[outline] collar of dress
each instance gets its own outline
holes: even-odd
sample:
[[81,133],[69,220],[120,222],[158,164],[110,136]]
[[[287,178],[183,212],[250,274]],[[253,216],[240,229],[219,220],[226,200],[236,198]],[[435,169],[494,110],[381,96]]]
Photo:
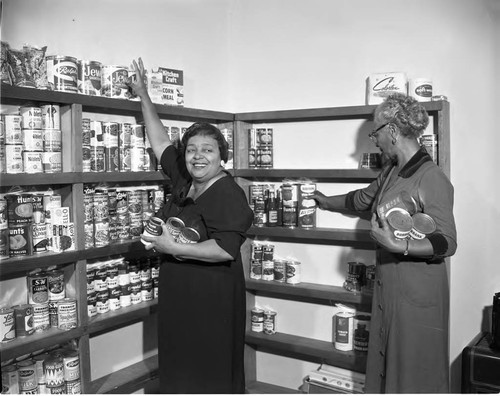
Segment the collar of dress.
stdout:
[[400,171],[398,175],[403,178],[408,178],[412,176],[423,164],[429,161],[432,161],[432,159],[425,149],[425,147],[421,147],[407,163],[403,167]]

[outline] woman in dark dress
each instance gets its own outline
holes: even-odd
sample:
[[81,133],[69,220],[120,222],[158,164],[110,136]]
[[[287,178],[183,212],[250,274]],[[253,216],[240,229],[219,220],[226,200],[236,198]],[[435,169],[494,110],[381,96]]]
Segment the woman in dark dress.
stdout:
[[195,123],[184,133],[179,150],[175,148],[165,131],[144,84],[144,67],[141,59],[133,64],[138,80],[129,84],[133,92],[140,97],[147,133],[153,149],[165,173],[170,177],[173,187],[171,199],[157,215],[165,220],[171,217],[177,217],[200,234],[199,243],[177,243],[164,224],[161,237],[143,237],[149,243],[146,247],[166,254],[160,270],[159,301],[159,357],[160,389],[161,393],[244,393],[244,346],[246,307],[245,302],[245,283],[240,250],[253,219],[253,214],[247,202],[244,192],[221,165],[227,161],[228,146],[221,132],[215,127],[206,123]]

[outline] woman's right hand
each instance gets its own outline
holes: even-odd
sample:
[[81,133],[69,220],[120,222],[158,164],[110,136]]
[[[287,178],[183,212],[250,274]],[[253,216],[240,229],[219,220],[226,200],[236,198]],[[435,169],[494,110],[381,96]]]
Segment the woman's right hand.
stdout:
[[311,196],[317,203],[319,208],[325,210],[327,209],[327,198],[324,194],[317,190],[315,190]]
[[146,73],[142,59],[139,57],[137,63],[134,59],[131,66],[133,71],[135,72],[135,77],[134,81],[129,77],[127,84],[130,88],[133,94],[140,97],[141,99],[148,94],[147,87],[145,82],[146,78]]

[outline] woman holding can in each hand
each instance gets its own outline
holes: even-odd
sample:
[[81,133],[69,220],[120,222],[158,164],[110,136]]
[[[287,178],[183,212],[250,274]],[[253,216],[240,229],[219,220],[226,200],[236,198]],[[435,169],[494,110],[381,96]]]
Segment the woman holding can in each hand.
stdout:
[[137,82],[129,82],[129,87],[140,99],[148,137],[155,154],[172,184],[172,198],[157,215],[165,221],[173,217],[179,219],[199,237],[198,243],[178,243],[169,231],[168,224],[163,224],[163,233],[159,236],[142,236],[149,243],[145,249],[154,249],[166,255],[160,270],[159,301],[159,357],[160,393],[245,393],[244,370],[244,345],[246,312],[245,299],[245,282],[240,252],[240,248],[246,238],[246,232],[252,223],[253,215],[243,191],[223,168],[228,156],[228,146],[221,132],[209,123],[194,123],[183,135],[179,150],[172,144],[149,96],[144,82],[145,70],[141,58],[133,62],[133,67],[137,75]]
[[[376,279],[374,290],[365,389],[366,393],[449,393],[449,363],[448,340],[449,288],[445,258],[454,254],[457,248],[453,204],[454,190],[452,184],[419,143],[418,138],[428,125],[429,117],[423,106],[414,99],[400,94],[390,96],[376,108],[374,115],[375,129],[368,135],[390,161],[382,170],[376,180],[366,187],[346,194],[328,197],[316,190],[314,197],[321,209],[332,211],[372,211],[371,234],[377,245],[376,256]],[[396,206],[399,213],[424,213],[433,219],[436,227],[435,232],[420,239],[408,239],[396,238],[395,229],[390,225],[388,209]]]

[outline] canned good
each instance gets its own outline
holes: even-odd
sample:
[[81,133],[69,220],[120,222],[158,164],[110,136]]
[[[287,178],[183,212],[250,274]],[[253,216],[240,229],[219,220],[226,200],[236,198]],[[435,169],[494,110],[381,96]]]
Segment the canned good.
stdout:
[[367,352],[368,348],[370,329],[370,323],[371,315],[367,313],[363,314],[355,314],[354,321],[353,349],[361,352]]
[[8,365],[1,368],[2,390],[2,394],[20,394],[19,385],[19,378],[18,369],[13,365]]
[[264,328],[264,310],[257,307],[254,307],[251,311],[251,330],[255,332],[263,332]]
[[106,171],[106,167],[105,150],[104,146],[90,146],[90,171],[93,172],[104,172]]
[[77,64],[78,70],[78,91],[83,94],[95,96],[100,96],[101,92],[102,76],[101,77],[102,65],[100,62],[96,61],[82,60],[78,60]]
[[62,134],[60,129],[43,129],[42,131],[43,151],[48,152],[60,152],[62,149]]
[[275,245],[266,243],[262,245],[262,260],[265,261],[272,261],[274,258],[274,246]]
[[43,151],[43,135],[41,129],[23,129],[22,131],[23,147],[23,151]]
[[[160,236],[163,230],[161,225],[165,224],[163,220],[157,217],[150,217],[150,218],[145,228],[142,235],[151,236],[149,237],[156,236]],[[148,242],[141,238],[141,242],[146,246],[150,244],[150,242]]]
[[64,366],[63,359],[60,355],[52,354],[44,361],[45,374],[46,380],[46,384],[48,388],[53,388],[58,387],[64,384]]
[[62,172],[62,153],[60,152],[46,151],[42,153],[42,161],[43,169],[44,173],[58,173]]
[[185,226],[184,222],[180,219],[176,217],[169,217],[166,222],[166,226],[170,233],[175,238],[180,234],[181,230]]
[[68,298],[64,298],[64,299],[57,301],[57,309],[58,325],[58,329],[63,330],[69,330],[77,327],[77,304],[76,299]]
[[333,316],[333,341],[335,349],[343,351],[353,351],[353,345],[354,317],[356,312],[355,309],[341,304],[335,304],[341,310]]
[[113,98],[127,99],[126,94],[128,90],[128,86],[126,85],[128,78],[128,68],[124,66],[114,65],[103,65],[101,69],[101,90],[102,96]]
[[22,153],[23,149],[22,145],[18,144],[14,145],[4,145],[5,155],[5,173],[14,174],[23,173],[24,170]]
[[265,310],[267,311],[264,311],[263,332],[266,334],[271,335],[276,333],[276,317],[277,313],[273,311],[269,310]]
[[15,114],[6,114],[2,116],[4,120],[5,140],[5,145],[22,145],[22,116]]
[[92,293],[87,293],[87,308],[88,318],[93,317],[97,315],[97,293],[95,292],[90,292]]
[[31,392],[37,389],[38,383],[36,373],[35,363],[32,359],[27,359],[17,363],[18,371],[19,385],[19,389],[20,393],[24,393]]
[[259,280],[262,279],[262,261],[260,260],[255,259],[251,259],[250,268],[250,278]]
[[110,308],[109,295],[109,290],[105,290],[96,292],[96,309],[98,314],[101,314],[109,312]]
[[8,229],[9,235],[9,257],[29,256],[33,254],[32,224],[28,224],[26,225],[15,225],[13,226],[9,225],[10,228]]
[[31,304],[40,304],[49,302],[48,285],[48,280],[47,276],[44,272],[38,271],[33,271],[28,274],[27,279],[28,301]]
[[54,55],[52,56],[46,56],[47,77],[49,85],[53,91],[78,92],[78,88],[77,84],[78,80],[78,75],[77,62],[76,58],[69,56],[63,56]]
[[0,342],[5,343],[14,340],[16,336],[15,313],[13,308],[0,308]]
[[413,221],[411,216],[408,211],[398,207],[394,207],[387,211],[386,216],[387,222],[392,230],[394,235],[397,239],[406,239],[410,234],[410,232],[413,227]]
[[290,261],[286,261],[286,283],[291,284],[297,284],[301,282],[301,264],[299,261],[291,260]]
[[60,106],[56,104],[46,104],[41,106],[42,129],[49,129],[60,130]]
[[40,304],[33,304],[33,320],[35,332],[44,332],[50,328],[50,324],[49,307],[48,302]]
[[200,240],[200,235],[198,231],[193,228],[189,227],[184,227],[183,229],[182,227],[180,234],[177,236],[176,241],[178,243],[196,243]]
[[42,109],[39,107],[23,106],[18,109],[22,118],[22,128],[27,130],[36,129],[40,130],[42,127]]
[[424,213],[419,212],[412,216],[413,223],[413,227],[410,231],[410,239],[422,239],[436,231],[436,224],[432,218],[432,217]]
[[63,393],[68,394],[81,394],[81,381],[80,379],[76,379],[74,380],[65,382],[65,389]]
[[61,270],[54,269],[47,272],[48,290],[49,300],[54,301],[62,300],[65,296],[65,289],[64,272]]
[[49,354],[47,353],[43,353],[43,354],[35,356],[31,359],[35,362],[35,368],[37,376],[38,384],[45,384],[46,382],[44,364],[45,360],[49,358]]
[[274,262],[270,260],[268,261],[262,261],[262,277],[261,279],[265,281],[270,281],[274,280]]
[[145,155],[145,148],[143,147],[137,146],[133,146],[129,149],[130,159],[130,171],[135,172],[140,172],[144,171],[144,167],[145,163],[144,161]]
[[286,282],[286,262],[285,260],[277,259],[279,260],[274,260],[273,279],[273,280],[277,282],[284,283]]
[[362,286],[364,285],[365,281],[366,266],[362,263],[358,262],[348,262],[348,272],[346,280],[342,286],[347,290],[357,292],[361,291]]

